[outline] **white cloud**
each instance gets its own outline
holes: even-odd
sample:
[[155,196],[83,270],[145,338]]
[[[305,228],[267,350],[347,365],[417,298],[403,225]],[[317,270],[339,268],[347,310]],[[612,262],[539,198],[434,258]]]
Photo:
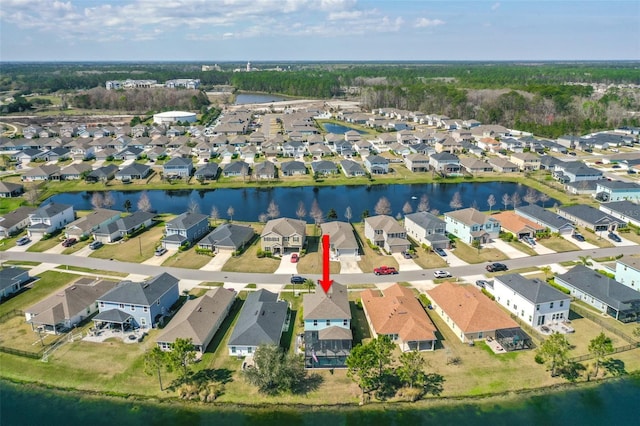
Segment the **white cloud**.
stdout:
[[500,2],[498,2],[494,3],[491,7],[491,10],[495,11],[496,10],[501,6]]
[[445,24],[445,22],[439,19],[438,19],[419,18],[416,22],[414,26],[417,28],[422,28],[439,26]]

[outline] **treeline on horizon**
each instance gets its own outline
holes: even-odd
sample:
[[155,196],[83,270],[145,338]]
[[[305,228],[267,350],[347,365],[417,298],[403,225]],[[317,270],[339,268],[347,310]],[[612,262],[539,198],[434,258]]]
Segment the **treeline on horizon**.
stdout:
[[[365,109],[388,107],[444,115],[454,118],[476,119],[486,124],[500,124],[547,137],[556,137],[563,134],[581,134],[622,125],[639,126],[638,118],[632,117],[627,112],[640,110],[640,101],[637,89],[611,88],[605,94],[595,93],[590,83],[640,85],[639,62],[542,63],[536,65],[488,62],[484,63],[352,63],[287,63],[287,71],[233,72],[238,66],[228,65],[220,71],[202,71],[199,64],[171,63],[155,63],[141,64],[119,63],[3,64],[0,74],[0,90],[17,94],[71,92],[102,87],[107,80],[152,79],[162,82],[176,78],[200,78],[203,90],[219,85],[230,85],[239,90],[325,99],[344,97],[345,89],[351,89]],[[102,103],[92,97],[89,107]],[[121,103],[122,109],[131,110]]]

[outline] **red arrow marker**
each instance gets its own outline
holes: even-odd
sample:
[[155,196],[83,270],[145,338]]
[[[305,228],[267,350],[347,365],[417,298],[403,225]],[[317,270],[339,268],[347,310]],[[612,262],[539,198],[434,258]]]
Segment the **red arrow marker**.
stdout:
[[323,278],[319,282],[325,292],[327,294],[333,282],[330,278],[330,265],[329,250],[330,252],[329,235],[322,235],[322,246],[323,254],[322,252],[323,260]]

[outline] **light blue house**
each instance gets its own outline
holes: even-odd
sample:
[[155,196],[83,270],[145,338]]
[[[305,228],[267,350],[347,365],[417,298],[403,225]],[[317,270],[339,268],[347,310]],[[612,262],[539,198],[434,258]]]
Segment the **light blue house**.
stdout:
[[640,199],[640,185],[633,182],[614,181],[602,180],[597,183],[594,197],[599,201],[607,202],[627,200],[637,203]]
[[306,368],[325,368],[344,367],[346,358],[349,354],[352,347],[351,314],[346,286],[337,283],[333,283],[327,294],[318,286],[315,293],[305,294],[303,300],[304,323],[305,363]]
[[447,231],[455,235],[463,242],[467,244],[472,244],[475,240],[482,244],[490,242],[499,236],[501,225],[498,220],[473,208],[467,208],[465,209],[448,212],[444,214]]
[[616,281],[635,290],[640,292],[640,258],[634,257],[625,257],[617,260],[616,264],[615,275]]
[[150,328],[155,327],[160,319],[169,313],[171,308],[177,301],[179,297],[179,279],[167,273],[163,273],[151,279],[143,282],[122,281],[117,286],[97,300],[99,312],[93,320],[99,328],[105,325],[120,327],[123,331],[130,328]]
[[182,244],[189,243],[193,243],[209,232],[209,227],[208,216],[201,214],[189,212],[185,212],[172,220],[166,223],[165,228],[165,236],[162,242],[165,248],[170,249],[178,249]]

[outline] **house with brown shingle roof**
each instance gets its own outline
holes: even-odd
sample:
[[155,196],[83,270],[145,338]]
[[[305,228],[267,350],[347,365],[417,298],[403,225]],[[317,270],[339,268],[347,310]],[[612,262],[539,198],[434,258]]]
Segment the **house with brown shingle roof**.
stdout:
[[236,298],[236,292],[231,289],[219,287],[208,291],[201,297],[188,300],[171,320],[157,339],[158,346],[164,350],[170,350],[172,345],[178,338],[185,339],[191,339],[196,351],[204,353],[222,323],[227,316]]
[[437,339],[435,333],[437,329],[428,316],[411,289],[396,284],[382,291],[367,289],[361,293],[363,309],[372,334],[376,338],[381,335],[385,335],[398,345],[403,352],[415,350],[421,351],[434,350]]
[[410,244],[406,237],[406,231],[393,217],[386,215],[378,215],[365,218],[364,235],[373,245],[384,248],[387,252],[394,253],[404,252],[410,248]]
[[535,237],[538,232],[544,231],[545,227],[523,217],[518,215],[512,211],[502,211],[491,216],[499,221],[503,230],[511,233],[520,239],[525,236]]
[[444,213],[444,219],[447,225],[447,231],[460,238],[460,240],[467,244],[472,244],[475,239],[483,244],[491,241],[499,236],[500,226],[500,222],[491,215],[487,215],[474,208],[467,208],[465,209],[452,211]]
[[320,287],[316,287],[316,292],[303,295],[303,315],[305,330],[304,336],[305,350],[305,367],[310,368],[322,368],[344,367],[346,358],[349,354],[352,347],[351,314],[346,286],[334,282],[328,292],[324,292]]
[[462,285],[445,282],[428,291],[427,294],[432,303],[433,309],[447,324],[458,338],[465,343],[469,343],[475,340],[490,337],[496,339],[496,332],[504,330],[519,329],[518,324],[502,309],[476,288],[470,285]]
[[304,245],[306,237],[306,221],[289,218],[278,218],[268,221],[265,225],[261,234],[261,246],[264,251],[269,251],[275,254],[282,255],[286,253],[299,252]]

